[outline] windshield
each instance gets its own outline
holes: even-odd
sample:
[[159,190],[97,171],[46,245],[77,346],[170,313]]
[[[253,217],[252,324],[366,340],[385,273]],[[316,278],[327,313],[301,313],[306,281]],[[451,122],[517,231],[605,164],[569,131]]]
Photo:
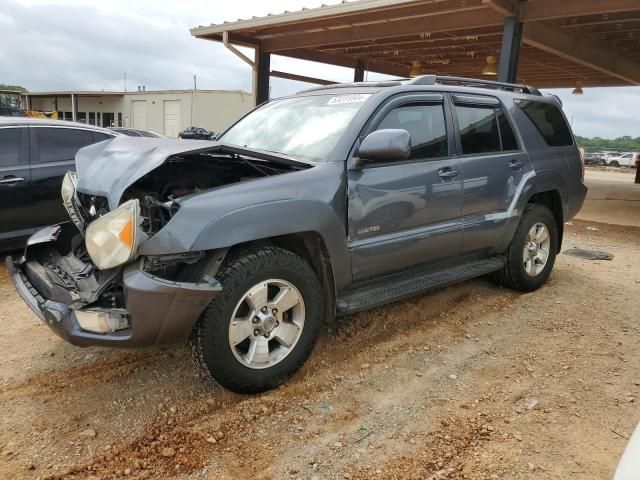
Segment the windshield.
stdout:
[[326,159],[334,148],[344,131],[368,98],[370,94],[324,95],[297,97],[274,101],[254,111],[240,121],[225,133],[219,140],[229,144],[284,154],[316,162]]

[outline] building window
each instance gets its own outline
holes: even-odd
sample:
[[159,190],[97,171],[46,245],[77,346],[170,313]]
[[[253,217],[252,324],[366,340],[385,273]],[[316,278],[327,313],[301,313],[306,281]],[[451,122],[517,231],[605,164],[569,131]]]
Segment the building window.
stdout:
[[76,121],[82,123],[86,123],[87,121],[87,116],[86,112],[77,112]]
[[88,124],[92,125],[96,125],[96,116],[95,112],[89,112],[88,119]]
[[123,126],[122,117],[122,113],[120,112],[118,112],[118,120],[117,125],[118,127],[122,127]]
[[112,112],[103,112],[102,115],[102,126],[105,127],[111,127],[115,126],[114,123],[114,113]]

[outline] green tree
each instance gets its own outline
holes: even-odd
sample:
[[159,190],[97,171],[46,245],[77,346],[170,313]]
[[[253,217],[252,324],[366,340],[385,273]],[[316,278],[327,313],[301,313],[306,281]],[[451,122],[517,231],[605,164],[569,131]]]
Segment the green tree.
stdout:
[[17,91],[23,93],[28,93],[27,89],[21,86],[12,85],[0,84],[0,90],[10,90]]

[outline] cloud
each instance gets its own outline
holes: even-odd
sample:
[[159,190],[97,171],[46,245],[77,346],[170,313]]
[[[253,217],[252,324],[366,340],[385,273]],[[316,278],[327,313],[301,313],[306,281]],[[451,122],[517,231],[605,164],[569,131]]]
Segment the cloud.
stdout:
[[[155,0],[110,0],[106,2],[91,0],[4,0],[0,18],[0,83],[23,85],[33,91],[58,90],[122,90],[126,71],[128,88],[132,91],[138,85],[146,85],[148,89],[184,89],[193,87],[193,75],[197,75],[199,89],[251,89],[252,76],[249,67],[220,44],[196,39],[190,36],[189,28],[290,10],[318,6],[322,3],[335,4],[340,0],[280,0],[273,2],[258,0],[235,0],[231,2]],[[578,135],[612,138],[624,135],[640,136],[636,112],[640,107],[640,88],[600,88],[586,89],[583,97],[572,96],[569,90],[551,90],[563,99],[568,118],[573,118],[574,129]],[[271,63],[274,69],[337,81],[349,81],[354,77],[351,69],[324,65],[274,56]],[[311,85],[273,78],[271,96],[291,94]],[[370,74],[369,79],[389,78],[381,75]]]

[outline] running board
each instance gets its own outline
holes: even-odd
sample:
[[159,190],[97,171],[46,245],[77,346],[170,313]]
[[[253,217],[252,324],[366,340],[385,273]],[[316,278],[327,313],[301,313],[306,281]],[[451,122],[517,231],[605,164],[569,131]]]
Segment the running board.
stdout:
[[494,272],[501,269],[506,263],[503,257],[497,257],[473,262],[438,271],[421,271],[411,270],[392,275],[370,282],[347,291],[344,295],[338,298],[336,306],[338,314],[350,314],[382,305],[434,289]]

